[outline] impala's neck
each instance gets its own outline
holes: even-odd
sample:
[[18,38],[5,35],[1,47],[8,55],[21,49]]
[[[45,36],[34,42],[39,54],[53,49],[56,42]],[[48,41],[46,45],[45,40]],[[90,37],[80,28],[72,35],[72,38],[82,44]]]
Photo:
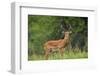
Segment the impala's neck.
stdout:
[[69,34],[67,33],[65,33],[64,40],[70,39],[69,38]]
[[64,44],[64,48],[69,42],[69,33],[65,32],[65,35],[63,40]]

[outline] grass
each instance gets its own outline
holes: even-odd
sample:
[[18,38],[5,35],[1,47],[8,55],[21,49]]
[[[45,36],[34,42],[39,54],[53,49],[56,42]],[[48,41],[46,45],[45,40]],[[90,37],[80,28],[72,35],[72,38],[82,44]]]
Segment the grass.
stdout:
[[[84,51],[82,52],[79,50],[71,51],[73,50],[66,51],[65,49],[63,56],[63,58],[61,56],[59,52],[58,51],[56,52],[51,53],[49,56],[49,60],[54,60],[61,59],[79,59],[82,58],[80,59],[84,58],[88,58],[88,52]],[[32,54],[34,55],[28,56],[28,60],[30,61],[35,60],[45,60],[45,59],[44,55]]]

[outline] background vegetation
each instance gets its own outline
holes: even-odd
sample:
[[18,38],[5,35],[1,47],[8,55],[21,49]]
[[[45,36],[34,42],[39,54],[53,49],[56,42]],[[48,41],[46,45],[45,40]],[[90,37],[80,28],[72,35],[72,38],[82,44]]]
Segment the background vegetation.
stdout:
[[[65,49],[64,58],[62,59],[69,59],[73,58],[71,59],[80,58],[87,58],[88,56],[88,34],[87,36],[88,32],[88,18],[86,17],[73,17],[65,16],[67,17],[61,16],[50,16],[34,15],[28,15],[28,60],[43,60],[44,58],[44,51],[43,47],[44,43],[50,40],[62,39],[65,36],[62,33],[62,31],[72,31],[72,33],[70,37],[70,43]],[[58,52],[54,52],[56,53],[51,54],[49,58],[50,59],[61,59],[61,58]]]

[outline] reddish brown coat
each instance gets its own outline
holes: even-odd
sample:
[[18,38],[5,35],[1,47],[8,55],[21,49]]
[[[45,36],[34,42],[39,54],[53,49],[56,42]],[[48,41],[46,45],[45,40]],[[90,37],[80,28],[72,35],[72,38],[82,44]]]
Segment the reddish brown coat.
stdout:
[[60,49],[61,54],[62,56],[64,51],[65,45],[66,47],[69,43],[69,37],[70,39],[69,34],[72,32],[65,32],[64,35],[64,39],[56,40],[51,40],[45,43],[44,46],[45,54],[45,58],[48,59],[48,56],[51,51],[54,51],[52,50],[56,48]]

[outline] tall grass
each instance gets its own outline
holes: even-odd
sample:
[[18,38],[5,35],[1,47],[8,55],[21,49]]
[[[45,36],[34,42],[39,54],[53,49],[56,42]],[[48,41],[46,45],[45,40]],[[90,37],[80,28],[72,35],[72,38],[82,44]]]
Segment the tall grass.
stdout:
[[[53,60],[62,59],[78,59],[82,58],[80,59],[84,58],[88,58],[88,52],[84,51],[86,50],[82,51],[79,49],[73,49],[69,50],[65,50],[62,58],[61,54],[57,51],[53,52],[49,55],[49,60]],[[28,57],[29,62],[30,61],[35,60],[45,60],[45,59],[44,55],[36,54],[34,54]]]

